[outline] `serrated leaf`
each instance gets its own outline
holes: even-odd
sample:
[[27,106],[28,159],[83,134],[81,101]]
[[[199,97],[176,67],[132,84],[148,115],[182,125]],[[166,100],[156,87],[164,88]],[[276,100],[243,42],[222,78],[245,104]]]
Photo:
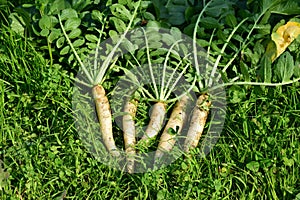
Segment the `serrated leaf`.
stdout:
[[72,43],[74,47],[78,47],[83,45],[85,42],[85,40],[83,39],[78,39],[76,40]]
[[66,46],[60,51],[60,55],[65,55],[69,52],[70,48],[70,46]]
[[60,37],[56,42],[56,44],[57,48],[61,48],[63,45],[65,41],[65,37]]
[[66,31],[74,30],[75,29],[79,27],[81,23],[81,20],[78,18],[69,18],[65,23],[64,27]]
[[61,16],[60,16],[62,21],[66,20],[70,18],[78,18],[78,16],[77,11],[71,8],[69,8],[64,10],[63,9]]
[[295,69],[294,61],[292,55],[288,52],[286,52],[280,56],[276,65],[276,69],[275,71],[277,72],[277,76],[284,82],[290,81],[290,80],[294,73],[294,67]]
[[110,6],[110,9],[113,15],[118,18],[125,21],[125,22],[130,20],[132,17],[131,13],[130,12],[124,5],[118,4],[112,4],[114,5]]
[[77,28],[73,30],[68,34],[68,36],[71,40],[72,39],[79,37],[81,34],[81,30],[78,28]]

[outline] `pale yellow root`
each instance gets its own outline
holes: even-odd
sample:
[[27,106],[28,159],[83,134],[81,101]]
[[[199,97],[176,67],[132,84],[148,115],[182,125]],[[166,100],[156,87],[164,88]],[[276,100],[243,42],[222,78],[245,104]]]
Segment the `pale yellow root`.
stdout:
[[[189,101],[189,96],[185,95],[177,102],[172,112],[169,120],[165,127],[160,139],[157,150],[155,154],[155,160],[160,159],[163,155],[166,152],[170,152],[173,148],[175,144],[176,140],[176,138],[180,133],[185,122],[186,118],[186,111],[187,105]],[[174,132],[170,132],[170,131],[174,131]]]
[[135,135],[136,135],[135,125],[134,118],[136,114],[137,108],[137,103],[135,100],[127,101],[124,107],[124,112],[126,113],[123,117],[123,134],[124,139],[126,156],[127,164],[127,170],[130,174],[134,172],[134,157],[136,153],[135,147],[136,141]]
[[112,119],[110,107],[108,99],[106,96],[105,91],[103,87],[99,85],[97,85],[92,88],[92,92],[96,107],[96,110],[100,125],[100,130],[104,144],[108,151],[114,156],[120,156],[120,152],[116,146],[113,136],[112,125]]
[[138,144],[142,143],[146,147],[148,147],[151,141],[152,140],[156,137],[160,130],[161,130],[163,122],[166,112],[166,104],[162,102],[158,102],[154,104],[151,114],[150,119],[150,121],[146,129],[145,134],[141,139]]
[[196,105],[193,111],[186,140],[185,140],[183,148],[184,152],[188,153],[190,150],[196,148],[199,142],[203,132],[205,126],[209,111],[209,107],[210,107],[212,102],[208,101],[208,95],[204,94],[202,94],[198,99],[196,103]]

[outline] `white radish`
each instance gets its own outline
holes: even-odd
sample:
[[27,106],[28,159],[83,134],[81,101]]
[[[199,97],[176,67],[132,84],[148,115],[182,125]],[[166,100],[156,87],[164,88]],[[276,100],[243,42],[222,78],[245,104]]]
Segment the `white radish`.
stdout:
[[124,107],[124,112],[126,113],[123,117],[123,135],[125,146],[126,157],[127,163],[127,170],[130,174],[134,172],[134,158],[136,154],[135,146],[136,142],[136,137],[135,139],[136,133],[135,124],[134,119],[136,114],[137,108],[137,101],[133,100],[127,100]]
[[154,104],[150,117],[150,121],[146,129],[145,133],[139,142],[146,146],[149,146],[150,142],[157,136],[159,132],[162,128],[163,123],[166,112],[166,104],[162,102],[158,102]]
[[157,150],[155,154],[155,161],[156,161],[162,157],[165,152],[170,152],[173,148],[175,144],[176,140],[182,129],[187,117],[186,118],[186,113],[187,105],[189,101],[189,97],[185,94],[175,105],[175,106],[172,112],[169,120],[165,127],[160,139]]
[[211,101],[208,100],[209,96],[205,94],[201,94],[197,100],[196,105],[193,111],[188,131],[184,144],[183,148],[184,152],[188,153],[190,150],[196,148],[199,142],[203,132],[206,122],[209,112],[209,108],[211,105]]
[[104,144],[108,151],[114,156],[120,156],[120,152],[116,146],[113,136],[112,123],[112,118],[111,114],[110,105],[104,89],[101,85],[97,85],[92,88],[92,92],[95,103],[96,109],[97,114],[100,126],[100,130],[103,141]]

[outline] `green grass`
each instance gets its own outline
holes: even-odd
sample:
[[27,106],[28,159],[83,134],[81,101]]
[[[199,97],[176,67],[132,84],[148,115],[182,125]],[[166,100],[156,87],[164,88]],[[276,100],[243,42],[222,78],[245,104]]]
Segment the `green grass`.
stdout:
[[49,66],[49,62],[23,38],[17,36],[6,28],[2,28],[0,36],[0,157],[2,164],[0,171],[0,199],[59,199],[62,193],[66,192],[66,199],[293,199],[300,196],[300,102],[300,89],[297,85],[274,88],[268,88],[268,92],[259,92],[258,87],[249,89],[247,94],[236,103],[229,103],[226,121],[221,137],[209,155],[202,159],[195,150],[191,159],[185,160],[181,157],[168,167],[152,172],[131,175],[111,169],[97,161],[87,150],[82,143],[74,127],[74,122],[71,108],[72,88],[71,73],[65,70],[67,66],[62,67],[58,65]]

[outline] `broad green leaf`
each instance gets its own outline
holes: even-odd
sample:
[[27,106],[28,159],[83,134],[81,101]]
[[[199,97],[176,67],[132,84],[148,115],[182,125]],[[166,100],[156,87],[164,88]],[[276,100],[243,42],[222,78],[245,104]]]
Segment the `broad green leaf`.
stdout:
[[50,35],[48,37],[50,43],[51,41],[51,43],[62,35],[61,30],[59,29],[52,29]]
[[288,52],[286,52],[280,56],[277,63],[276,64],[276,70],[277,76],[282,80],[280,81],[285,82],[290,81],[290,80],[294,73],[294,70],[295,66],[294,61],[292,55]]
[[62,21],[66,20],[70,18],[78,18],[78,16],[77,11],[71,8],[69,8],[64,10],[63,9],[61,16],[60,16]]
[[48,36],[50,31],[48,30],[50,29],[43,29],[40,33],[40,35],[45,37]]
[[131,13],[130,12],[124,5],[118,4],[113,4],[110,8],[111,11],[114,16],[120,19],[125,21],[125,22],[129,21],[132,17]]
[[169,17],[167,18],[169,23],[171,23],[173,25],[180,25],[184,23],[185,21],[185,12],[186,6],[176,5],[171,5],[167,7],[167,8],[169,12]]
[[126,24],[121,19],[114,17],[110,17],[110,22],[111,20],[114,24],[114,26],[119,33],[123,33],[126,29]]
[[64,27],[66,31],[74,30],[75,29],[79,27],[81,23],[81,20],[78,18],[70,18],[65,22],[65,26]]
[[72,39],[79,37],[81,34],[81,30],[78,28],[77,28],[73,30],[68,34],[68,36],[71,40]]
[[52,3],[48,5],[50,5],[50,14],[55,15],[59,13],[59,11],[63,10],[70,7],[71,6],[69,2],[65,0],[56,0]]
[[41,19],[40,19],[38,23],[40,28],[43,29],[51,29],[51,20],[49,16],[47,15],[43,15]]

